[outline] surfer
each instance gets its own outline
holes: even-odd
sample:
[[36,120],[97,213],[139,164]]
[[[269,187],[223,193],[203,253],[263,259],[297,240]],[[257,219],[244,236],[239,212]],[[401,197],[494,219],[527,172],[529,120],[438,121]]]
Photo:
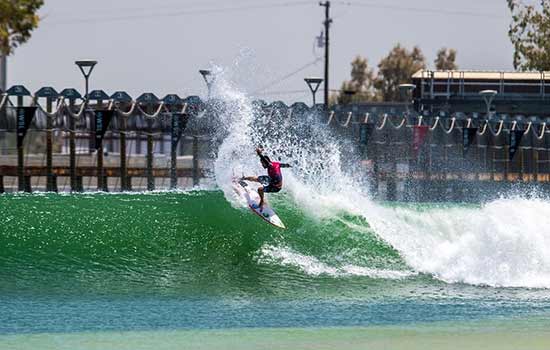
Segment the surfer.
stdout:
[[264,200],[264,193],[274,193],[278,192],[282,189],[283,183],[283,179],[282,175],[281,168],[289,168],[292,166],[285,163],[275,162],[271,161],[268,156],[263,155],[263,149],[259,147],[255,149],[257,154],[260,158],[260,161],[264,169],[267,169],[268,175],[256,176],[243,177],[242,180],[257,182],[261,183],[263,187],[258,188],[258,193],[260,197],[260,201],[259,206],[260,210],[263,210]]

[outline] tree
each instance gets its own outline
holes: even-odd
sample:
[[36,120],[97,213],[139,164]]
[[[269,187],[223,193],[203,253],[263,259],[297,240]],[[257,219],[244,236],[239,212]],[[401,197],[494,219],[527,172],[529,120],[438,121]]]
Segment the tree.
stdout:
[[343,82],[339,92],[336,98],[336,103],[345,104],[352,102],[362,102],[376,100],[376,93],[374,89],[374,85],[375,75],[373,69],[368,67],[368,60],[360,56],[358,56],[351,62],[351,80]]
[[401,99],[399,89],[399,85],[405,83],[409,83],[412,75],[419,70],[426,68],[425,58],[420,49],[416,46],[410,51],[397,44],[386,57],[382,59],[378,65],[378,75],[374,84],[380,95],[382,100],[387,101],[397,101]]
[[514,51],[513,62],[515,69],[523,70],[550,71],[550,0],[540,0],[540,6],[530,5],[525,5],[519,0],[507,0],[509,8],[512,14],[512,22],[509,29],[508,35],[514,47]]
[[0,0],[0,54],[7,56],[11,54],[15,48],[29,40],[32,31],[38,26],[39,20],[37,12],[44,2],[43,0]]
[[448,49],[444,47],[437,52],[436,60],[434,60],[435,68],[438,70],[454,70],[459,69],[455,62],[457,50],[453,49]]

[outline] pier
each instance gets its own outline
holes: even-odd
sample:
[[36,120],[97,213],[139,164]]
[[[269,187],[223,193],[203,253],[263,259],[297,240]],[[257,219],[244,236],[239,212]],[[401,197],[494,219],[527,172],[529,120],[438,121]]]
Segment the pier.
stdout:
[[[441,74],[420,73],[411,80],[417,85],[404,86],[404,102],[336,105],[325,111],[322,104],[310,107],[302,103],[287,105],[281,102],[253,101],[254,111],[267,121],[275,115],[290,120],[310,120],[331,129],[342,141],[344,155],[359,162],[360,174],[372,195],[384,200],[423,201],[448,200],[474,200],[495,197],[500,193],[516,189],[523,192],[539,189],[547,193],[550,187],[550,120],[545,115],[548,100],[546,77],[537,83],[509,83],[510,77],[500,73],[497,85],[483,76],[483,83],[471,83],[478,89],[497,86],[500,90],[493,93],[473,93],[466,74],[459,74],[457,78],[441,78]],[[76,89],[65,89],[58,93],[53,87],[45,87],[32,94],[23,85],[15,85],[0,96],[0,192],[30,191],[135,191],[189,188],[211,180],[212,153],[216,146],[209,124],[222,109],[225,102],[216,100],[203,101],[197,96],[182,98],[174,94],[159,98],[151,93],[144,93],[134,99],[122,90],[109,94],[101,90],[93,90],[86,99]],[[507,84],[512,84],[513,92],[507,93]],[[521,90],[521,84],[526,84],[531,90]]]

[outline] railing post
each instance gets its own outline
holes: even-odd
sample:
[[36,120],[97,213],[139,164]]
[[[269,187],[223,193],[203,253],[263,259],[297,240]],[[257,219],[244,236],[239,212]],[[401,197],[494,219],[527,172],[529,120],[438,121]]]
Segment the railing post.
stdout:
[[198,186],[200,181],[199,178],[199,146],[198,137],[199,136],[195,135],[192,138],[192,146],[193,168],[193,184],[194,186]]
[[[154,161],[153,148],[154,147],[152,131],[152,120],[147,118],[147,126],[148,124],[147,133],[147,151],[146,160],[147,182],[147,190],[152,192],[155,188],[155,184],[153,174],[153,165]],[[149,107],[149,113],[152,113],[152,107]]]
[[533,145],[532,149],[533,169],[533,176],[534,176],[533,180],[536,182],[540,181],[539,180],[539,156],[538,149],[536,149]]
[[510,162],[509,159],[509,147],[507,144],[503,146],[504,156],[504,181],[508,181],[509,179],[509,175],[508,177],[509,171]]
[[[96,137],[96,141],[100,143],[95,145],[97,156],[97,191],[105,191],[104,179],[105,179],[104,173],[103,156],[103,138],[97,139],[98,138],[94,135]],[[96,125],[96,134],[97,132],[97,115],[96,117],[97,110],[102,110],[102,99],[97,101],[96,109],[94,112],[94,117]]]
[[[69,163],[70,168],[69,172],[70,178],[70,184],[71,192],[78,192],[79,190],[77,185],[76,174],[76,154],[75,131],[75,121],[71,114],[68,114],[69,122],[69,159],[70,165]],[[75,103],[75,99],[70,97],[69,104],[69,108],[72,113]]]
[[186,127],[187,115],[180,113],[171,113],[172,120],[171,135],[171,155],[170,178],[171,178],[170,187],[172,189],[176,189],[178,184],[177,169],[177,156],[178,144],[184,131]]
[[524,181],[524,151],[523,147],[518,147],[520,161],[519,172],[519,179],[520,181]]
[[127,172],[127,167],[126,144],[126,117],[119,113],[117,113],[118,123],[119,127],[120,155],[120,173],[121,187],[121,191],[129,191]]
[[[53,172],[53,145],[52,141],[53,131],[52,133],[53,123],[52,118],[46,115],[46,171],[47,175],[46,184],[46,191],[51,192],[57,192],[57,189],[55,175]],[[52,98],[47,96],[47,104],[46,109],[48,113],[52,113]]]
[[[24,140],[17,146],[18,168],[17,166],[18,184],[18,191],[24,191],[26,187],[25,185],[24,168]],[[18,96],[17,99],[17,107],[22,107],[23,105],[23,96]]]
[[495,156],[496,151],[494,147],[491,147],[491,176],[490,174],[491,181],[494,181],[495,179],[495,167],[496,163]]

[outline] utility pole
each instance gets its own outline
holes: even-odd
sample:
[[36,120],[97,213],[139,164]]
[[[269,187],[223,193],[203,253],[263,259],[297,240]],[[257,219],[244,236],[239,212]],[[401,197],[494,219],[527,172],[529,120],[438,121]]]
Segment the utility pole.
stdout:
[[328,110],[329,102],[329,34],[330,24],[332,23],[332,19],[330,17],[330,1],[319,2],[319,6],[325,7],[325,19],[324,23],[325,31],[325,59],[324,82],[324,106],[325,110]]

